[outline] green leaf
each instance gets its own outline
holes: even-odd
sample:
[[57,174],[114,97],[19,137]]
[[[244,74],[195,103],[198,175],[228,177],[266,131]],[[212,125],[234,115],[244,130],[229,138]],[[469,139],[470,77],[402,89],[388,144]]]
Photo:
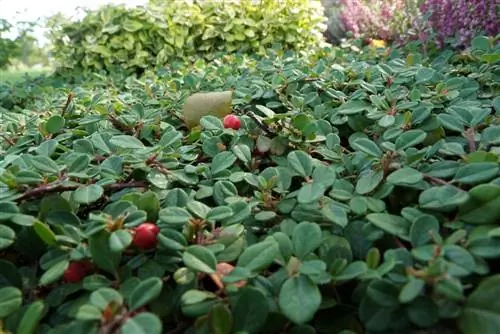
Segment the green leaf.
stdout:
[[216,175],[221,172],[230,168],[234,163],[237,159],[237,158],[232,152],[226,151],[225,151],[218,153],[212,160],[211,169],[212,175]]
[[368,269],[367,264],[362,261],[356,261],[351,263],[346,267],[338,274],[333,277],[336,281],[345,281],[353,279],[360,276],[364,274]]
[[4,259],[0,259],[0,282],[4,282],[0,284],[0,287],[4,285],[18,287],[19,289],[23,289],[23,278],[20,272],[15,264],[9,261]]
[[191,201],[187,203],[187,209],[199,218],[206,219],[207,216],[211,209],[210,207],[203,203],[198,201]]
[[282,312],[288,319],[297,324],[303,324],[312,320],[315,314],[318,310],[320,306],[322,298],[319,288],[313,283],[309,277],[302,275],[288,278],[281,287],[279,294],[279,306]]
[[210,210],[206,216],[206,220],[211,222],[220,221],[230,217],[234,214],[232,209],[230,207],[226,206],[218,206],[220,207],[215,207]]
[[252,160],[252,155],[250,149],[247,145],[236,145],[232,147],[232,151],[236,156],[236,157],[244,163],[248,165]]
[[488,224],[498,222],[500,219],[500,210],[497,209],[500,207],[500,185],[490,184],[480,184],[469,190],[469,200],[459,207],[459,216],[461,220],[471,224]]
[[405,167],[391,173],[387,178],[387,182],[391,183],[395,185],[413,185],[419,182],[423,179],[423,174],[415,169],[409,167]]
[[46,130],[50,133],[55,134],[61,131],[65,124],[65,119],[59,115],[52,115],[47,121],[46,126]]
[[423,130],[417,129],[415,130],[410,130],[402,133],[397,139],[395,143],[396,150],[404,150],[410,147],[416,146],[424,141],[427,135],[426,134]]
[[160,201],[158,195],[152,191],[148,191],[142,194],[137,205],[139,210],[143,210],[147,212],[147,220],[153,222],[157,221],[160,208]]
[[85,204],[89,204],[94,202],[98,200],[103,195],[104,191],[104,190],[101,186],[96,184],[92,184],[92,185],[81,187],[75,190],[72,197],[73,199],[76,203]]
[[217,261],[214,254],[207,248],[199,245],[192,245],[194,246],[189,246],[183,254],[183,259],[184,265],[196,271],[202,272],[210,274],[214,273],[216,269]]
[[371,140],[367,138],[359,138],[354,141],[351,145],[353,148],[357,150],[365,153],[369,155],[370,156],[377,157],[381,157],[383,154],[383,152],[377,144]]
[[413,323],[420,327],[425,328],[429,328],[437,324],[439,320],[439,309],[434,300],[429,297],[425,296],[421,296],[416,299],[408,306],[407,311],[408,316]]
[[338,113],[342,114],[343,115],[352,115],[361,113],[361,112],[369,109],[370,108],[370,104],[364,101],[354,100],[346,103],[344,103],[338,108],[337,109]]
[[460,189],[450,185],[446,185],[444,186],[432,187],[425,190],[420,194],[419,199],[419,204],[421,208],[426,209],[438,211],[442,211],[447,212],[453,209],[466,202],[469,198],[468,193]]
[[115,303],[117,307],[123,304],[123,298],[121,294],[117,291],[111,288],[104,287],[97,290],[93,292],[90,296],[90,302],[101,310],[104,311],[110,304]]
[[324,194],[326,187],[321,183],[311,182],[313,183],[308,183],[300,188],[297,197],[298,202],[303,204],[310,203],[316,201],[321,198]]
[[403,303],[408,303],[412,301],[418,296],[419,296],[421,292],[425,286],[425,281],[419,278],[416,278],[412,276],[409,276],[408,282],[404,285],[400,292],[398,297],[400,302]]
[[200,119],[200,124],[207,130],[222,130],[224,129],[223,124],[220,118],[214,116],[208,115],[204,116]]
[[127,230],[118,230],[111,233],[109,241],[110,245],[110,250],[113,252],[121,252],[127,248],[132,242],[132,237],[131,233]]
[[140,282],[137,286],[132,292],[129,298],[129,305],[131,311],[138,309],[143,306],[149,303],[155,299],[160,295],[163,286],[163,282],[160,278],[156,277],[150,277]]
[[383,171],[375,171],[370,169],[361,173],[360,177],[357,182],[355,189],[358,194],[363,195],[367,194],[375,190],[382,181],[384,177]]
[[250,333],[258,333],[261,328],[266,322],[268,315],[270,311],[269,304],[265,295],[258,289],[250,287],[246,287],[241,289],[233,309],[234,321],[234,332],[243,331]]
[[383,307],[394,307],[399,305],[398,294],[399,294],[399,290],[396,285],[387,281],[383,280],[372,280],[368,286],[366,292],[367,296],[374,302]]
[[92,305],[87,304],[83,304],[85,305],[80,306],[77,311],[76,314],[76,319],[84,321],[91,321],[100,320],[102,317],[102,313],[99,309]]
[[5,287],[0,289],[0,319],[4,318],[17,310],[21,307],[23,299],[21,290],[14,287]]
[[498,296],[500,292],[500,275],[499,274],[484,278],[474,291],[468,297],[461,315],[458,320],[459,326],[464,334],[481,333],[494,333],[500,326],[500,304],[498,301]]
[[410,228],[410,223],[405,219],[399,216],[383,213],[371,213],[365,217],[373,224],[379,228],[390,234],[406,239],[407,240]]
[[315,251],[321,244],[322,240],[322,235],[321,230],[318,224],[314,223],[306,222],[302,222],[295,227],[294,232],[292,239],[294,253],[299,259],[303,259],[311,253]]
[[440,229],[439,221],[432,215],[424,214],[416,219],[411,226],[409,234],[412,245],[415,247],[421,246],[432,240],[432,236],[431,232],[438,234]]
[[13,202],[0,202],[0,221],[7,221],[17,214],[20,213],[18,206]]
[[0,250],[4,249],[8,247],[14,243],[16,236],[15,232],[9,227],[4,225],[0,225]]
[[56,245],[56,236],[54,233],[47,224],[45,224],[37,220],[33,223],[33,228],[37,235],[48,245],[52,246]]
[[163,333],[163,327],[161,321],[157,315],[149,312],[142,312],[132,317],[127,319],[120,328],[120,334],[159,334]]
[[237,262],[237,266],[244,267],[250,271],[258,272],[264,269],[270,265],[279,254],[279,247],[277,243],[278,242],[266,240],[261,242],[254,244],[244,249],[243,253],[239,257]]
[[92,235],[89,239],[89,249],[92,256],[93,262],[101,269],[111,274],[116,275],[119,264],[121,260],[121,253],[117,252],[113,252],[110,247],[110,234],[104,230],[100,232]]
[[498,163],[488,162],[483,162],[481,163],[473,163],[465,165],[459,168],[456,173],[454,180],[461,183],[468,184],[476,184],[489,181],[496,176],[500,172],[500,168]]
[[21,334],[32,334],[37,333],[37,329],[41,320],[43,316],[44,302],[40,300],[38,300],[29,305],[22,318],[17,329],[16,333]]
[[293,171],[300,175],[300,176],[307,177],[311,175],[313,168],[311,157],[306,153],[302,151],[292,151],[287,155],[287,159],[289,164]]
[[226,305],[222,304],[223,303],[218,303],[212,307],[208,314],[208,325],[210,333],[217,334],[230,334],[233,327],[233,316],[231,312]]
[[472,47],[479,50],[486,51],[490,49],[490,41],[488,37],[484,36],[477,36],[472,39],[471,44]]
[[422,84],[428,82],[432,79],[435,74],[436,71],[433,69],[423,67],[425,68],[421,68],[416,72],[415,79],[417,84]]
[[55,282],[61,278],[68,267],[69,265],[69,261],[65,260],[61,261],[60,261],[53,265],[40,277],[39,284],[43,286],[45,285],[49,285]]
[[117,135],[110,138],[109,142],[113,145],[119,148],[126,149],[141,149],[145,147],[143,143],[140,140],[133,136],[127,135]]
[[322,215],[327,219],[343,228],[347,226],[348,222],[347,210],[343,207],[342,207],[333,201],[332,202],[325,205],[323,207],[321,210]]

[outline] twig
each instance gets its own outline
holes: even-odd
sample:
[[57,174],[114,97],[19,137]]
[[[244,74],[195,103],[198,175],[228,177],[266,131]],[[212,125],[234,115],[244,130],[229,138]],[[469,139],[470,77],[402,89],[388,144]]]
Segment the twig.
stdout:
[[474,128],[470,128],[466,130],[465,135],[466,138],[468,142],[469,150],[471,152],[475,152],[476,150],[476,144],[474,139],[475,133]]
[[6,141],[10,146],[14,146],[16,143],[11,139],[3,135],[0,135],[0,137]]
[[257,118],[257,117],[253,112],[249,111],[246,112],[247,116],[257,123],[257,124],[262,130],[268,134],[273,135],[276,133],[265,124]]
[[74,97],[74,94],[71,92],[70,92],[67,97],[67,99],[62,109],[61,115],[63,118],[70,104]]
[[[41,197],[51,193],[58,193],[68,191],[72,191],[77,189],[81,187],[81,185],[74,185],[66,186],[60,185],[46,184],[38,187],[27,191],[20,197],[16,200],[19,202],[30,199]],[[127,188],[140,188],[147,187],[148,183],[145,181],[130,181],[132,182],[120,183],[116,183],[102,186],[106,192],[121,190]]]
[[437,184],[446,185],[451,185],[451,183],[450,183],[445,180],[435,177],[434,177],[430,175],[424,174],[424,178],[429,180],[429,181],[433,182]]
[[127,125],[122,122],[116,118],[113,114],[109,114],[108,119],[113,125],[115,128],[126,134],[133,135],[135,135],[136,132],[134,128]]
[[398,239],[400,238],[394,237],[394,241],[398,248],[400,248],[407,249],[407,247],[401,242],[402,241]]

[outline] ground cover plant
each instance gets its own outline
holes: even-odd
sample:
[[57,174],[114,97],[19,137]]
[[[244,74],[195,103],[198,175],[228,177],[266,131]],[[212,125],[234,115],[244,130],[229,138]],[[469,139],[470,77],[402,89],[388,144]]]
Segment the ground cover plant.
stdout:
[[[352,45],[328,48],[310,56],[270,49],[266,57],[227,55],[211,61],[199,60],[190,65],[175,61],[138,77],[89,73],[91,78],[66,85],[63,78],[39,78],[34,81],[0,85],[0,333],[344,333],[494,333],[500,325],[500,260],[500,115],[498,42],[480,35],[465,52],[445,50],[428,57],[414,44],[405,48],[381,49]],[[185,99],[199,91],[218,92],[224,106],[230,91],[231,107],[225,117],[203,116],[197,126],[185,126]]]

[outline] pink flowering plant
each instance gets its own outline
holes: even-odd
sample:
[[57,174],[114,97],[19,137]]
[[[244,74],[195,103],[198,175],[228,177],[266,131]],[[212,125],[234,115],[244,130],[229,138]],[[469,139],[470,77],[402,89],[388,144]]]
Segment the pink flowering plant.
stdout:
[[468,46],[473,38],[480,34],[495,36],[499,34],[499,17],[500,0],[391,0],[387,1],[379,0],[370,1],[364,0],[340,0],[339,5],[341,11],[339,16],[345,30],[349,32],[356,38],[364,37],[381,39],[391,41],[406,42],[410,40],[417,40],[426,44],[433,41],[440,48],[446,44],[456,47],[463,47]]
[[428,14],[427,24],[435,33],[438,46],[442,46],[449,41],[456,46],[461,47],[467,46],[476,35],[483,34],[491,36],[497,36],[500,32],[499,15],[500,1],[496,0],[426,0],[420,7],[420,12]]

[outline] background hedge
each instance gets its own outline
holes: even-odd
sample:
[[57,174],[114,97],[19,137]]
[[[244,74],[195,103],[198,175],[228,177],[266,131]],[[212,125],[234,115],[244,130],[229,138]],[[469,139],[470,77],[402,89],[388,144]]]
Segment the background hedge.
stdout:
[[123,6],[108,5],[96,11],[89,11],[81,21],[60,23],[52,27],[51,40],[53,44],[53,55],[59,67],[79,71],[109,69],[116,69],[136,71],[155,65],[163,65],[177,58],[186,59],[193,56],[212,58],[215,52],[228,53],[239,52],[261,54],[273,44],[280,44],[284,49],[303,50],[322,44],[325,19],[320,0],[285,0],[281,1],[267,0],[258,1],[243,0],[239,1],[152,1],[145,7],[127,8]]

